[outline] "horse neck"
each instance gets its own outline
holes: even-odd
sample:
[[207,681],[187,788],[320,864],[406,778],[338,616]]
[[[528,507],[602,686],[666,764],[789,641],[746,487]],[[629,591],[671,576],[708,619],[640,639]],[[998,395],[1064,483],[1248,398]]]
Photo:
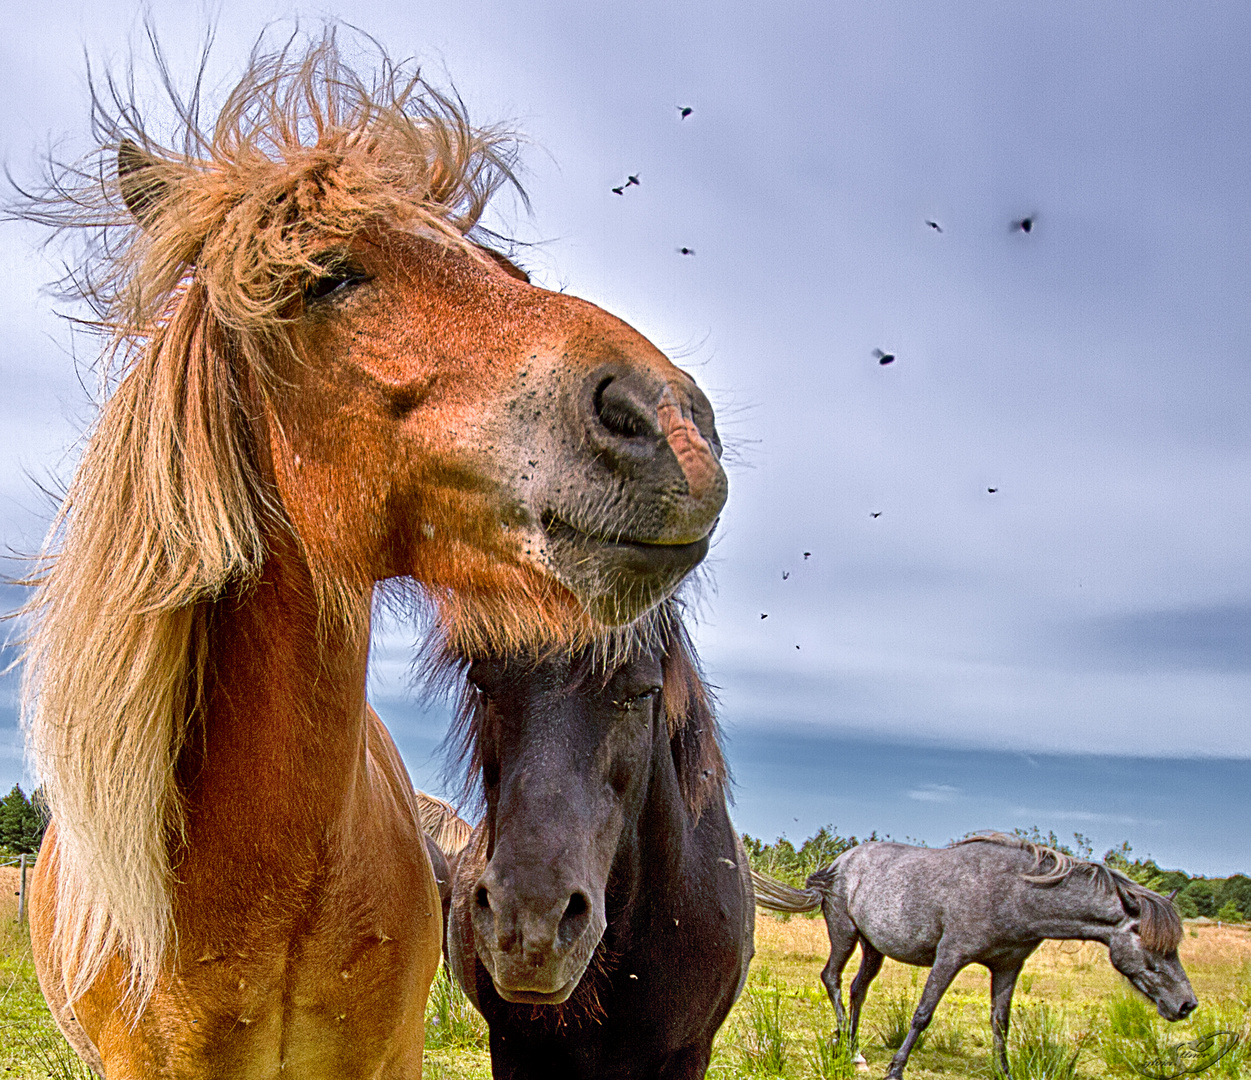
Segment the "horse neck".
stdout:
[[1116,895],[1108,893],[1091,878],[1085,875],[1072,874],[1056,886],[1032,886],[1035,892],[1036,915],[1039,921],[1038,931],[1041,938],[1100,941],[1106,944],[1112,932],[1124,919],[1124,911]]
[[365,764],[365,687],[369,632],[368,597],[360,598],[364,609],[355,622],[319,614],[311,575],[301,555],[289,543],[276,545],[258,582],[218,602],[212,615],[203,711],[179,763],[188,816],[188,850],[202,843],[206,850],[245,843],[250,853],[270,844],[289,845],[305,836],[314,844],[345,804]]

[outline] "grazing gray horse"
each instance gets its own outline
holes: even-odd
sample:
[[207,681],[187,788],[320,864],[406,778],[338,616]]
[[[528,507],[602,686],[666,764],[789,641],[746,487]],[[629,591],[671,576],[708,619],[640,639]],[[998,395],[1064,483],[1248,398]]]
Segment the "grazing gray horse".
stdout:
[[[940,850],[887,842],[864,843],[840,855],[829,868],[812,873],[802,891],[753,873],[757,905],[775,910],[801,913],[821,907],[831,939],[831,957],[821,975],[835,1010],[838,1027],[855,1044],[860,1012],[869,987],[886,956],[904,963],[932,968],[905,1040],[892,1060],[886,1077],[899,1079],[915,1042],[930,1022],[939,1000],[959,971],[975,962],[991,971],[992,1025],[997,1056],[1005,1077],[1008,1071],[1005,1047],[1012,995],[1021,967],[1044,939],[1092,940],[1107,944],[1111,963],[1154,1003],[1163,1019],[1177,1021],[1192,1013],[1198,1003],[1176,952],[1184,930],[1172,902],[1100,863],[1076,860],[1053,849],[999,833],[979,834]],[[849,1026],[841,1002],[841,974],[858,941],[862,948],[862,964],[851,986]]]

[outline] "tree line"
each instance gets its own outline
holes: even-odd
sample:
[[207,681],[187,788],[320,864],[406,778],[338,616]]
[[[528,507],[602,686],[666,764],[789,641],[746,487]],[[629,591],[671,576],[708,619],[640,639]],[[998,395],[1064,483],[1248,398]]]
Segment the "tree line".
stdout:
[[[1251,919],[1251,877],[1240,872],[1225,878],[1208,878],[1178,870],[1161,868],[1154,859],[1133,858],[1132,846],[1127,841],[1103,854],[1103,863],[1156,892],[1167,894],[1177,890],[1174,902],[1182,918],[1205,917],[1226,922],[1240,922]],[[862,842],[856,836],[841,836],[833,825],[825,825],[798,846],[782,836],[770,845],[745,833],[742,837],[754,870],[796,886],[802,886],[809,874],[828,865],[839,855]],[[1015,828],[1013,834],[1027,841],[1048,846],[1073,857],[1090,860],[1094,857],[1090,838],[1074,832],[1072,842],[1062,841],[1052,830],[1044,834],[1036,826],[1028,830]],[[892,839],[873,832],[863,840]]]

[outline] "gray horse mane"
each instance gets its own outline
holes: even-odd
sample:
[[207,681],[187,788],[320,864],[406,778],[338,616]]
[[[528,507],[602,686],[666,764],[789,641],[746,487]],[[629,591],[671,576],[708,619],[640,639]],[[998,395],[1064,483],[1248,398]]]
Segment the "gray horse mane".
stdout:
[[1027,881],[1042,886],[1055,885],[1077,872],[1088,876],[1096,886],[1117,897],[1128,912],[1139,918],[1139,935],[1145,948],[1153,952],[1165,954],[1176,950],[1183,937],[1183,924],[1171,900],[1137,883],[1119,871],[1097,862],[1076,859],[1053,848],[999,832],[976,833],[953,843],[952,847],[975,843],[989,843],[1025,851],[1034,861],[1034,866],[1020,877]]

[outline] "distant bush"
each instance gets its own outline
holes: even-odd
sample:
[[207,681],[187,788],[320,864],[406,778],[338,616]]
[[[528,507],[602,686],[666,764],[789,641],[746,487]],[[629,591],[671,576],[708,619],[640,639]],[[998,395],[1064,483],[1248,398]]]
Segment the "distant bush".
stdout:
[[1246,920],[1241,910],[1233,900],[1230,900],[1216,912],[1216,917],[1220,922],[1241,923]]
[[1216,917],[1217,908],[1215,890],[1212,882],[1201,878],[1195,878],[1182,891],[1180,895],[1186,896],[1193,901],[1199,915],[1206,917]]
[[[845,837],[838,834],[833,824],[821,827],[797,849],[791,841],[783,837],[770,844],[746,834],[742,837],[752,868],[760,873],[796,886],[802,886],[810,873],[826,867],[844,852],[861,843],[855,836]],[[875,832],[868,839],[878,839]]]
[[15,785],[9,793],[0,800],[0,847],[12,854],[34,854],[38,852],[47,822],[40,790],[36,790],[33,800],[28,799],[19,785]]
[[1215,883],[1216,887],[1216,901],[1220,909],[1232,903],[1237,907],[1244,918],[1251,917],[1251,877],[1240,873]]

